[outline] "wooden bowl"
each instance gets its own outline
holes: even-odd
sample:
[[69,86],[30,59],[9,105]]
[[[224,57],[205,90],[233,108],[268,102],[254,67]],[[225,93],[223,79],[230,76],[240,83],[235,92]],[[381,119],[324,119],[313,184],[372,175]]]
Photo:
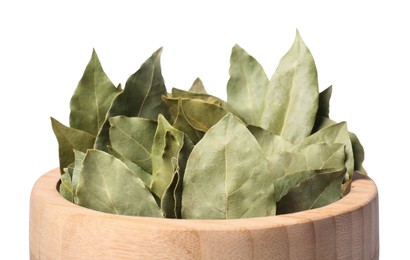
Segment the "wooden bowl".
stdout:
[[39,178],[32,190],[30,205],[30,259],[37,259],[199,259],[293,259],[297,260],[304,259],[378,259],[379,249],[378,193],[376,185],[370,178],[356,174],[349,194],[340,200],[322,208],[278,216],[231,220],[182,220],[114,215],[88,209],[66,201],[58,192],[56,187],[60,177],[59,169],[54,169]]

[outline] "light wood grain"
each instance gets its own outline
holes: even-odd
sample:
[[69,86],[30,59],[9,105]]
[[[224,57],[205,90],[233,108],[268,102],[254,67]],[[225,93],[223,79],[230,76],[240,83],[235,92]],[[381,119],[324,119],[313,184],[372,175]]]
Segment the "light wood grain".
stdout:
[[342,199],[330,205],[317,209],[290,214],[259,218],[230,220],[179,220],[112,215],[80,207],[65,200],[55,189],[60,176],[57,168],[42,176],[33,187],[30,205],[30,259],[53,259],[191,259],[292,259],[296,260],[307,259],[344,259],[353,260],[378,259],[379,247],[378,193],[375,183],[368,177],[357,175],[352,185],[351,192]]

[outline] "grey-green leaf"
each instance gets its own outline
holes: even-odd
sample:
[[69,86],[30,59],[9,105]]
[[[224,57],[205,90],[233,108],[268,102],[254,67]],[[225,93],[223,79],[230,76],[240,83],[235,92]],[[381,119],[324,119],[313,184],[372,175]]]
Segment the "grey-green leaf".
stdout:
[[[70,174],[67,169],[67,172],[66,170],[64,174],[61,175],[61,182],[59,187],[59,191],[62,196],[67,200],[71,202],[73,202],[74,198],[73,188],[71,180]],[[68,168],[64,168],[66,169]]]
[[271,174],[268,169],[268,164],[261,149],[253,136],[243,124],[231,114],[228,114],[209,130],[192,151],[187,162],[183,184],[182,207],[182,217],[196,219],[224,219],[245,218],[274,215],[275,209],[274,187]]
[[367,173],[362,164],[365,158],[364,148],[363,147],[356,134],[349,132],[349,136],[352,144],[353,153],[354,157],[354,170],[366,175],[367,175]]
[[175,168],[172,163],[172,158],[178,159],[181,150],[184,144],[184,133],[172,127],[162,115],[159,115],[158,120],[158,126],[156,130],[152,147],[152,165],[153,169],[152,174],[152,182],[150,188],[160,199],[171,182],[175,172]]
[[76,192],[78,203],[81,206],[104,212],[116,214],[138,216],[163,217],[162,213],[150,191],[146,187],[142,180],[137,177],[129,170],[127,166],[118,159],[113,156],[102,151],[94,150],[89,150],[85,156]]
[[[168,117],[168,111],[167,107],[162,101],[161,96],[167,94],[164,80],[161,73],[160,58],[162,52],[162,48],[160,48],[147,60],[143,63],[139,70],[129,77],[127,81],[123,92],[122,92],[115,97],[108,112],[108,118],[120,115],[131,117],[141,117],[153,120],[156,120],[159,114],[162,114]],[[97,137],[95,148],[101,150],[108,151],[108,145],[110,145],[109,136],[109,123],[107,119]]]
[[272,173],[275,181],[284,176],[291,175],[294,173],[309,170],[317,170],[329,168],[333,168],[340,169],[344,167],[345,163],[345,150],[343,144],[333,143],[329,144],[323,143],[319,143],[310,145],[299,151],[276,153],[270,156],[269,159]]
[[110,146],[109,145],[109,150],[110,154],[119,159],[139,178],[144,182],[147,187],[149,187],[152,179],[152,175],[141,168],[140,166],[133,162],[128,159],[122,155],[113,148]]
[[277,210],[278,214],[283,214],[306,210],[307,210],[324,206],[339,200],[341,196],[342,182],[346,172],[346,168],[342,170],[329,170],[324,172],[320,172],[309,177],[300,182],[289,190],[289,191],[277,204]]
[[181,214],[182,192],[182,184],[183,176],[180,174],[178,165],[177,158],[173,157],[171,161],[173,167],[174,173],[171,181],[169,185],[163,194],[161,201],[161,208],[166,218],[181,218]]
[[294,42],[291,48],[282,58],[272,78],[269,83],[268,90],[263,101],[264,109],[262,115],[261,127],[270,131],[274,134],[282,136],[295,144],[311,134],[313,128],[318,107],[318,81],[316,67],[312,55],[297,31]]
[[319,94],[319,105],[318,109],[317,116],[322,116],[328,118],[329,118],[330,99],[332,94],[332,86],[329,86],[328,88],[323,91]]
[[68,127],[64,125],[55,119],[51,117],[52,128],[57,139],[59,147],[59,152],[60,170],[63,174],[63,169],[67,167],[70,163],[74,162],[74,154],[73,150],[77,150],[79,151],[86,152],[87,149],[92,148],[95,140],[95,137],[81,130],[76,129]]
[[329,143],[327,144],[335,143],[339,143],[345,145],[345,154],[346,152],[345,163],[346,168],[350,177],[353,173],[354,169],[354,160],[352,144],[350,140],[350,136],[347,128],[347,124],[344,122],[340,122],[342,123],[335,124],[321,129],[317,132],[306,138],[295,146],[294,151],[299,151],[305,148],[309,145],[319,143]]
[[197,143],[202,137],[205,132],[229,112],[218,105],[197,99],[181,98],[176,98],[162,97],[170,109],[172,125],[179,130],[185,132],[194,143]]
[[204,87],[203,83],[200,78],[196,78],[196,79],[189,90],[191,92],[192,92],[200,94],[207,94],[207,93]]
[[201,100],[205,102],[217,105],[217,106],[226,107],[226,105],[224,101],[214,96],[208,94],[191,92],[189,91],[181,90],[176,88],[172,88],[172,93],[171,91],[172,97],[173,98],[178,98],[178,97],[190,99],[196,99]]
[[107,76],[103,70],[95,50],[93,50],[92,56],[76,89],[71,99],[70,104],[71,111],[70,116],[70,127],[84,131],[96,137],[105,120],[106,115],[113,99],[121,90],[120,88],[116,88]]
[[227,102],[238,116],[243,119],[245,123],[260,126],[262,114],[264,110],[264,103],[263,101],[266,95],[267,87],[269,81],[262,67],[255,58],[250,55],[243,49],[239,45],[235,45],[232,49],[229,72],[230,76],[227,86]]
[[151,149],[157,125],[156,121],[138,117],[133,117],[117,116],[109,119],[111,127],[109,131],[110,140],[112,148],[120,154],[132,162],[140,166],[141,168],[150,173],[152,172],[151,157]]
[[[77,150],[74,150],[74,154],[75,158],[74,165],[72,173],[72,183],[74,194],[74,195],[76,194],[76,190],[78,183],[79,178],[81,170],[85,156],[85,153]],[[76,197],[74,197],[74,202],[76,202]]]

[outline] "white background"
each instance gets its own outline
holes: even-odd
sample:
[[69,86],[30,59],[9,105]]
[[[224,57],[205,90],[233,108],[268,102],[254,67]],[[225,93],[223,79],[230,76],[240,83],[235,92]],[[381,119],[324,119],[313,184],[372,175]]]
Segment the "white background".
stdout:
[[96,49],[104,69],[114,84],[122,83],[159,47],[163,46],[162,67],[167,88],[176,87],[188,89],[196,77],[201,77],[208,91],[225,99],[231,48],[237,43],[255,57],[262,65],[270,77],[274,71],[280,58],[290,48],[297,28],[312,52],[318,69],[320,90],[332,84],[334,89],[331,104],[331,117],[338,121],[347,121],[350,130],[359,136],[366,151],[365,167],[378,186],[380,199],[380,241],[381,259],[405,259],[410,256],[407,239],[410,228],[406,212],[409,204],[409,174],[407,164],[410,158],[409,122],[410,100],[409,85],[410,61],[410,10],[404,2],[391,1],[285,1],[281,4],[271,1],[132,1],[38,1],[0,1],[0,129],[1,137],[0,222],[1,252],[4,259],[28,259],[28,224],[30,191],[36,179],[46,172],[58,166],[57,144],[50,125],[50,115],[68,125],[69,100],[91,55],[92,48]]

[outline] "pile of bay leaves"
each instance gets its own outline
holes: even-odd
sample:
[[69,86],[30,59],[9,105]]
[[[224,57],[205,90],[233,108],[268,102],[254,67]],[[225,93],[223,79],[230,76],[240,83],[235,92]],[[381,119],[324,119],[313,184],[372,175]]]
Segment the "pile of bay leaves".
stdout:
[[52,117],[52,126],[58,141],[61,176],[60,192],[64,198],[81,206],[104,212],[125,215],[193,219],[227,219],[256,217],[295,212],[320,207],[336,201],[348,193],[353,172],[359,171],[365,174],[363,167],[364,151],[357,137],[348,130],[345,122],[336,123],[329,118],[329,102],[332,90],[331,86],[319,94],[316,68],[312,55],[297,32],[293,45],[280,61],[270,81],[259,63],[243,49],[237,45],[233,47],[230,62],[230,78],[227,84],[227,102],[207,93],[200,79],[196,79],[189,91],[174,88],[168,93],[161,73],[160,60],[162,49],[157,50],[127,81],[124,88],[114,86],[103,70],[95,50],[71,99],[70,106],[69,128]]

